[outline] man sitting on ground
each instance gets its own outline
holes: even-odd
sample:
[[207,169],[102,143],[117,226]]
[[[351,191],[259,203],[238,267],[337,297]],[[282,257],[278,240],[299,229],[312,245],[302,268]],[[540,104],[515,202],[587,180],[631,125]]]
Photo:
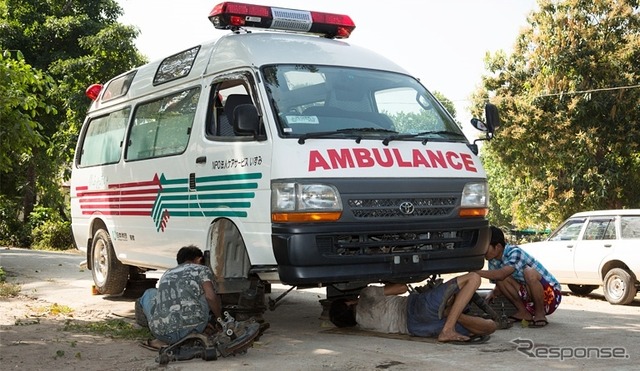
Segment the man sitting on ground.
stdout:
[[463,313],[481,283],[481,277],[476,273],[471,272],[452,279],[432,289],[419,293],[401,296],[409,290],[405,284],[388,284],[384,286],[368,286],[361,291],[358,299],[350,299],[341,298],[333,301],[330,308],[330,321],[338,327],[349,327],[359,325],[361,329],[387,333],[395,333],[426,337],[436,337],[439,342],[469,342],[478,339],[486,340],[486,336],[494,332],[498,326],[494,321]]
[[177,254],[177,267],[167,270],[159,280],[157,289],[153,288],[147,290],[139,300],[151,332],[157,338],[146,342],[147,347],[158,348],[175,343],[191,333],[203,333],[210,324],[210,311],[217,319],[222,317],[221,301],[216,292],[214,276],[210,268],[204,265],[204,254],[198,247],[191,245],[180,248]]
[[495,287],[486,300],[491,301],[495,296],[503,295],[516,307],[517,312],[509,317],[512,321],[517,322],[528,321],[528,327],[543,327],[548,324],[547,315],[554,313],[561,301],[561,285],[551,273],[537,260],[516,245],[507,244],[503,232],[495,226],[491,226],[492,236],[485,257],[488,261],[489,270],[481,270],[476,272],[482,277],[490,280],[495,283]]

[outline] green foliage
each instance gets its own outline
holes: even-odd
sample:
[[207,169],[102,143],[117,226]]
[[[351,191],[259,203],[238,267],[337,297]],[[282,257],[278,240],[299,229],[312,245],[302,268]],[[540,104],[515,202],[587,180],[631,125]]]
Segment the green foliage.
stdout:
[[498,104],[503,124],[494,139],[482,147],[482,156],[489,178],[496,219],[518,227],[553,228],[572,213],[583,210],[640,207],[640,193],[632,186],[640,182],[640,89],[637,85],[640,77],[640,11],[637,1],[629,0],[614,1],[539,0],[539,10],[528,16],[529,26],[519,35],[513,54],[508,56],[503,52],[487,55],[486,66],[490,74],[483,77],[483,88],[474,95],[474,113],[478,114],[487,98]]
[[27,247],[30,243],[30,230],[29,225],[25,225],[19,220],[20,208],[17,202],[1,194],[0,195],[0,246]]
[[61,184],[70,176],[70,167],[79,130],[90,102],[84,95],[85,88],[93,83],[102,82],[145,62],[135,47],[133,41],[138,33],[134,27],[121,25],[116,21],[122,10],[115,0],[79,0],[57,1],[27,0],[0,0],[0,45],[2,52],[0,59],[0,132],[0,195],[15,201],[19,211],[10,210],[9,214],[18,216],[25,226],[19,227],[13,218],[8,222],[0,221],[0,241],[12,240],[12,244],[22,244],[25,233],[29,237],[28,219],[36,203],[51,208],[64,219],[66,206]]
[[108,319],[108,320],[97,322],[81,322],[67,321],[64,327],[64,331],[69,331],[87,333],[97,334],[113,338],[137,340],[138,339],[146,339],[152,336],[148,328],[143,328],[137,327],[130,323],[119,319]]
[[36,206],[31,213],[29,218],[29,222],[32,228],[35,228],[43,225],[48,221],[60,221],[60,216],[53,209],[41,206]]
[[29,219],[29,223],[31,230],[32,247],[36,249],[45,250],[67,250],[74,247],[70,222],[62,219],[59,213],[51,208],[37,206],[30,215]]
[[70,221],[45,221],[45,222],[37,226],[32,229],[32,247],[36,249],[45,250],[66,250],[74,248],[71,226]]
[[39,112],[50,112],[55,111],[50,105],[46,104],[45,99],[46,94],[45,87],[51,83],[50,79],[44,77],[41,72],[31,67],[24,59],[22,53],[17,52],[13,55],[8,51],[4,50],[0,55],[0,117],[3,121],[0,130],[0,174],[11,171],[21,159],[14,154],[17,148],[22,154],[28,156],[34,148],[44,144],[41,132],[42,127],[36,119]]

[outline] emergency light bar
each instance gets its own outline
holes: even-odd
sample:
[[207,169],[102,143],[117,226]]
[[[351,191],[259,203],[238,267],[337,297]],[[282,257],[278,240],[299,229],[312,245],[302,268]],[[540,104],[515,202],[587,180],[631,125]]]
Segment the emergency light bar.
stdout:
[[224,2],[215,6],[208,16],[216,29],[230,29],[235,31],[242,27],[247,27],[282,30],[318,34],[328,38],[348,38],[355,28],[355,24],[349,16],[336,14],[274,7],[230,2]]

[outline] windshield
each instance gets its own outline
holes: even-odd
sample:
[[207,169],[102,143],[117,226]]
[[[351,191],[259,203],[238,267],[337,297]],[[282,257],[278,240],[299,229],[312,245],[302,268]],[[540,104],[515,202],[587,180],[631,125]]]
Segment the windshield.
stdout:
[[453,141],[467,141],[458,125],[444,110],[430,93],[416,80],[406,75],[371,70],[313,65],[276,65],[264,67],[263,72],[266,86],[278,123],[280,136],[295,138],[322,137],[331,133],[331,137],[356,137],[362,139],[382,139],[394,135],[393,139],[414,140],[423,140],[428,137],[438,137]]

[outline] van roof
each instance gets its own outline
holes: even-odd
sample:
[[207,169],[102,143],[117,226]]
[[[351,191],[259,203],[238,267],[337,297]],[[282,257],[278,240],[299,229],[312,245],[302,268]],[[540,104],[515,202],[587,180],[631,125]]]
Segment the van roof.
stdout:
[[239,68],[257,68],[272,64],[310,64],[355,67],[396,72],[408,75],[406,70],[390,60],[372,51],[343,41],[308,35],[279,32],[257,32],[238,34],[230,33],[219,38],[202,43],[188,75],[156,86],[152,83],[162,62],[174,54],[126,72],[109,81],[111,81],[135,71],[134,77],[126,94],[116,99],[105,101],[101,97],[93,102],[91,111],[117,104],[132,98],[146,95],[178,85],[183,85],[206,75],[222,73]]

